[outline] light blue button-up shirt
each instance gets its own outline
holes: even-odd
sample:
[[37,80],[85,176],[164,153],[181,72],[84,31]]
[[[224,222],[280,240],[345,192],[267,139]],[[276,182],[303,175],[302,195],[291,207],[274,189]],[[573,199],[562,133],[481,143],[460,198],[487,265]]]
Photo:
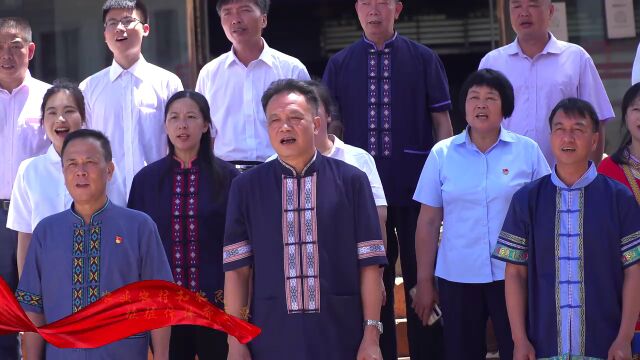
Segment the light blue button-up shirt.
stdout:
[[486,283],[494,281],[504,280],[505,263],[490,258],[494,249],[513,194],[526,183],[550,173],[550,169],[538,145],[532,140],[501,128],[498,141],[484,153],[479,150],[471,140],[467,130],[451,138],[440,141],[432,148],[421,174],[413,199],[428,206],[443,208],[443,231],[437,259],[435,275],[450,281],[466,283]]

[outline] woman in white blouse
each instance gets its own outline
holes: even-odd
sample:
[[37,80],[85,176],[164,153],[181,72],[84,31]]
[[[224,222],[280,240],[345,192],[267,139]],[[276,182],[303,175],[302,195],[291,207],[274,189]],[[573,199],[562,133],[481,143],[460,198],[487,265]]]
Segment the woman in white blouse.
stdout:
[[[83,93],[74,85],[63,81],[58,81],[45,93],[41,107],[41,124],[44,128],[47,137],[52,143],[46,154],[25,160],[20,164],[13,187],[7,221],[7,227],[18,232],[17,262],[19,274],[21,273],[33,230],[39,221],[48,216],[62,211],[70,207],[72,200],[65,187],[60,156],[59,154],[65,137],[70,133],[81,128],[85,123],[85,109]],[[119,205],[126,205],[126,200],[124,190],[124,182],[115,174],[109,185],[108,192],[111,201]]]
[[[444,346],[447,359],[484,359],[486,355],[485,331],[487,320],[491,316],[496,335],[501,359],[512,359],[513,348],[504,295],[504,262],[491,259],[492,253],[514,192],[527,183],[549,173],[550,169],[539,147],[533,140],[508,131],[502,127],[502,121],[513,113],[514,105],[513,87],[503,74],[495,70],[483,69],[472,74],[463,84],[459,102],[468,125],[462,133],[437,143],[431,150],[420,177],[414,197],[421,204],[416,233],[416,253],[418,270],[413,307],[420,318],[426,323],[436,302],[441,306],[444,323]],[[438,248],[438,239],[442,223],[442,238]],[[437,277],[438,291],[435,285]]]

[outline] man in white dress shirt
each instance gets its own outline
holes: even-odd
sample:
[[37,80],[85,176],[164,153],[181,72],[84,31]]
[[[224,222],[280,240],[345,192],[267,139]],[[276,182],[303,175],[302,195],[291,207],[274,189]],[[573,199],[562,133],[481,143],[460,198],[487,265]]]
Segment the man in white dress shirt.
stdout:
[[267,24],[267,17],[270,0],[219,0],[216,7],[221,19],[221,23],[227,37],[232,44],[231,50],[213,60],[203,67],[198,77],[196,90],[204,95],[209,101],[213,123],[211,132],[214,139],[214,151],[219,158],[235,163],[239,169],[264,161],[274,153],[268,138],[265,115],[261,103],[262,94],[273,81],[284,78],[292,78],[300,80],[308,80],[309,76],[305,67],[299,60],[270,48],[262,37],[262,32]]
[[114,57],[112,65],[84,80],[80,85],[85,97],[87,112],[87,123],[90,128],[103,132],[109,139],[113,148],[114,161],[125,175],[126,193],[128,195],[133,177],[142,167],[165,156],[167,152],[167,142],[164,127],[164,108],[167,101],[174,93],[183,89],[181,81],[175,74],[147,62],[141,54],[142,41],[150,32],[147,9],[141,0],[107,0],[103,7],[104,33],[105,40]]
[[[560,100],[570,97],[576,97],[592,103],[601,121],[607,121],[615,116],[601,79],[592,59],[586,51],[578,45],[558,40],[549,32],[550,20],[554,12],[554,7],[550,0],[509,0],[511,24],[517,36],[514,42],[490,52],[481,60],[479,68],[489,68],[503,72],[513,85],[516,100],[515,109],[512,116],[503,122],[503,126],[507,129],[530,138],[537,142],[550,165],[555,163],[550,144],[550,131],[547,119],[552,109]],[[600,125],[599,144],[590,157],[597,165],[600,161],[604,150],[605,127]]]
[[[35,45],[32,41],[32,31],[28,22],[21,18],[0,18],[0,140],[0,151],[4,157],[0,164],[0,274],[13,291],[17,285],[18,277],[16,260],[17,232],[5,228],[13,184],[18,167],[23,160],[44,153],[49,145],[40,122],[40,107],[43,96],[50,85],[33,78],[28,71],[28,65],[35,52]],[[17,337],[14,335],[0,336],[0,359],[11,360],[19,358]]]

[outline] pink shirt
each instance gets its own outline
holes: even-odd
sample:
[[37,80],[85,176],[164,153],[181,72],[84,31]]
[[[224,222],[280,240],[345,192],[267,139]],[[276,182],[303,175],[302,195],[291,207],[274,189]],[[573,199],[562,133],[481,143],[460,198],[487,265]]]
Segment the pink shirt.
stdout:
[[560,100],[569,97],[576,97],[590,102],[594,107],[600,120],[605,121],[615,116],[603,84],[591,57],[581,46],[558,40],[550,33],[550,39],[543,51],[532,59],[523,53],[516,40],[510,44],[489,52],[480,62],[479,68],[490,68],[502,72],[512,83],[515,95],[515,108],[512,116],[503,122],[503,127],[518,134],[526,136],[537,142],[549,164],[553,166],[555,162],[550,145],[550,131],[548,120],[551,111]]
[[44,154],[51,142],[46,138],[44,130],[40,125],[41,113],[40,109],[43,97],[50,85],[34,78],[27,72],[24,82],[10,93],[0,87],[0,140],[0,153],[4,157],[0,163],[0,199],[10,199],[13,183],[19,166],[22,161],[31,157]]

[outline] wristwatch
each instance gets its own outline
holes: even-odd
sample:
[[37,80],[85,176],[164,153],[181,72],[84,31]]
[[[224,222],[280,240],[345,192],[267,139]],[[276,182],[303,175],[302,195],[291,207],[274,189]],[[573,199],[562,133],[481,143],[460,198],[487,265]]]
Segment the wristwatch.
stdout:
[[363,327],[369,326],[373,326],[377,328],[380,334],[384,333],[383,332],[383,323],[377,320],[365,320],[363,324]]

